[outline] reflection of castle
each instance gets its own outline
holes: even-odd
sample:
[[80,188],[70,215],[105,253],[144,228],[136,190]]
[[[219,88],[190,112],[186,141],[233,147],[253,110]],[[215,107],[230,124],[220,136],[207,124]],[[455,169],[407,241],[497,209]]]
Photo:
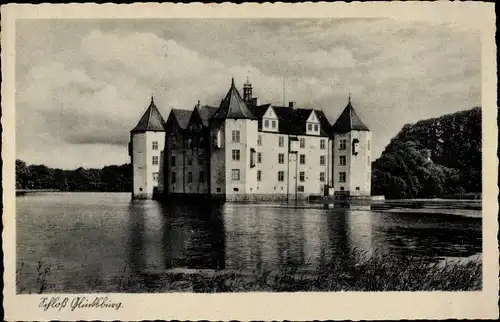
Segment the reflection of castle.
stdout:
[[196,105],[192,111],[173,109],[165,122],[153,101],[131,133],[129,152],[133,166],[133,198],[150,198],[154,195],[162,196],[191,195],[207,195],[225,200],[299,199],[312,195],[323,195],[331,192],[333,187],[337,194],[367,196],[371,193],[370,179],[371,173],[370,146],[371,132],[361,120],[351,104],[351,99],[333,126],[321,110],[297,108],[292,101],[287,107],[268,104],[260,105],[252,95],[252,86],[248,81],[244,85],[242,98],[233,81],[227,94],[218,107]]

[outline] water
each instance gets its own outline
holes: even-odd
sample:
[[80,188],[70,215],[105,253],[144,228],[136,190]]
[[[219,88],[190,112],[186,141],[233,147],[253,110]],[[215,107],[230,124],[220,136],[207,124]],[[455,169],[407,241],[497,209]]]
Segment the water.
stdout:
[[[237,269],[250,271],[259,266],[278,268],[283,265],[295,264],[313,269],[327,259],[346,255],[350,249],[360,249],[399,256],[420,256],[436,258],[479,258],[482,250],[480,211],[464,210],[458,213],[456,209],[447,214],[445,210],[427,212],[413,209],[395,209],[385,210],[325,208],[321,205],[294,207],[271,204],[266,205],[181,203],[160,204],[154,201],[130,201],[130,194],[110,193],[49,193],[17,197],[17,283],[19,292],[29,292],[43,268],[50,267],[50,274],[58,281],[55,290],[62,292],[91,292],[93,284],[113,283],[115,276],[148,272],[160,272],[172,269]],[[38,261],[43,267],[37,270]]]

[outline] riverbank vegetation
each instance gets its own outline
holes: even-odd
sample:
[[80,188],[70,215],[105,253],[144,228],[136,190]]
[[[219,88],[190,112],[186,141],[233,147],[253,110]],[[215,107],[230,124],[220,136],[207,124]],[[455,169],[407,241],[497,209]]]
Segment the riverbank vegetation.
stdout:
[[111,292],[144,293],[177,292],[199,292],[203,293],[220,292],[287,292],[310,291],[467,291],[482,290],[482,263],[476,260],[439,262],[413,257],[398,257],[391,255],[370,255],[357,249],[347,254],[324,262],[312,270],[305,267],[291,264],[285,265],[276,270],[260,267],[250,272],[240,269],[216,271],[210,270],[184,270],[149,273],[145,270],[135,274],[130,273],[127,267],[119,274],[108,279],[100,278],[89,278],[84,285],[76,283],[74,279],[68,281],[69,285],[64,285],[63,280],[49,268],[39,263],[31,281],[21,280],[20,276],[25,276],[21,270],[27,268],[22,265],[18,268],[17,288],[19,293],[72,292]]
[[75,170],[67,170],[50,168],[44,165],[27,165],[23,160],[16,160],[16,189],[55,189],[59,191],[85,191],[118,192],[128,192],[132,190],[132,169],[131,164],[105,166],[101,169],[85,169],[81,167]]
[[420,121],[415,124],[407,124],[402,129],[389,143],[380,157],[372,163],[372,194],[377,195],[383,195],[389,199],[420,198],[430,198],[434,197],[460,199],[475,199],[480,198],[482,179],[482,169],[481,108],[477,107],[470,110],[455,113],[436,118]]

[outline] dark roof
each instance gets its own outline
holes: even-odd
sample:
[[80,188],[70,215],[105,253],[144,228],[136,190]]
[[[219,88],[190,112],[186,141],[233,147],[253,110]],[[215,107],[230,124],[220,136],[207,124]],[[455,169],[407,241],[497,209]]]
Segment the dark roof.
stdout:
[[364,131],[369,131],[368,127],[364,123],[356,112],[349,99],[348,105],[345,108],[332,127],[332,131],[335,133],[346,133],[353,130]]
[[219,108],[213,117],[213,119],[257,119],[242,98],[240,94],[236,88],[234,83],[234,79],[232,79],[231,86],[227,94],[221,103]]
[[[306,135],[306,121],[314,110],[320,123],[320,136],[330,136],[331,124],[328,120],[323,111],[314,109],[294,108],[283,106],[272,106],[278,118],[278,132],[280,133],[292,135]],[[270,104],[258,106],[256,114],[259,118],[259,129],[262,129],[262,117],[267,109],[269,108]]]
[[199,108],[199,112],[204,126],[208,126],[209,122],[209,119],[215,114],[218,109],[218,107],[214,107],[205,105]]
[[136,132],[157,131],[164,131],[164,120],[154,103],[153,98],[151,98],[151,102],[149,106],[137,124],[132,130],[131,132],[138,133]]
[[175,118],[177,122],[177,123],[181,129],[186,129],[190,119],[192,111],[188,110],[178,109],[172,109],[171,112]]

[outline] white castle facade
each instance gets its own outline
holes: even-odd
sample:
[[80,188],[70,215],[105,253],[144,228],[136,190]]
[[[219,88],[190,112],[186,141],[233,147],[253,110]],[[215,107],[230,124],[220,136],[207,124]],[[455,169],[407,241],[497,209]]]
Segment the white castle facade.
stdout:
[[232,201],[281,200],[294,200],[305,199],[311,196],[363,197],[371,195],[371,158],[370,149],[371,133],[349,102],[337,120],[332,125],[321,110],[297,108],[293,102],[286,106],[277,106],[270,104],[259,105],[257,99],[252,97],[252,86],[248,81],[244,85],[242,98],[233,81],[229,90],[219,107],[202,106],[198,103],[193,110],[172,109],[165,122],[153,101],[130,134],[129,152],[133,169],[133,198],[167,198],[183,196],[195,196]]

